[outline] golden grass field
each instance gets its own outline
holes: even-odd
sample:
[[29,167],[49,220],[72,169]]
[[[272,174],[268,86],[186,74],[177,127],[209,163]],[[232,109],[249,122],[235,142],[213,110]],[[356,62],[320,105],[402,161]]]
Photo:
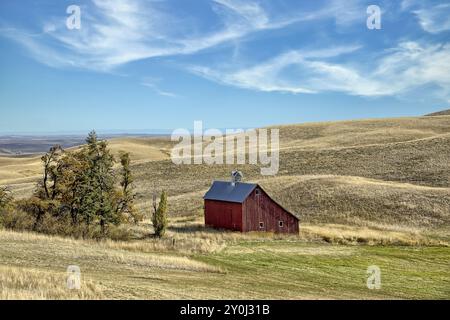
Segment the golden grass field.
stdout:
[[[340,299],[345,298],[392,299],[450,298],[450,160],[450,115],[424,117],[313,123],[280,127],[280,172],[274,177],[261,177],[259,167],[252,165],[227,166],[187,165],[176,166],[170,161],[170,151],[175,143],[165,138],[118,138],[108,142],[115,155],[121,150],[131,152],[136,185],[138,207],[149,215],[153,192],[168,191],[171,226],[166,239],[158,240],[148,237],[151,227],[147,221],[133,227],[135,239],[125,242],[76,240],[3,230],[0,234],[0,298],[68,299],[141,298],[157,299],[208,298]],[[267,234],[242,234],[216,231],[204,228],[202,222],[202,197],[213,179],[228,179],[232,169],[244,171],[245,181],[258,182],[278,201],[301,217],[299,237]],[[0,156],[0,185],[8,185],[16,198],[29,196],[41,172],[39,156]],[[76,292],[67,291],[64,286],[65,269],[71,264],[80,265],[83,275],[83,289]],[[383,289],[378,291],[368,290],[365,285],[366,267],[378,264],[383,271]]]

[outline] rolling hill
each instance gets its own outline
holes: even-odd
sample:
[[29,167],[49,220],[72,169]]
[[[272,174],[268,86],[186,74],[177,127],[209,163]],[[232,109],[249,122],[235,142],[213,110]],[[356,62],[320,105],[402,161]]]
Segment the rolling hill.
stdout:
[[259,182],[284,205],[299,214],[304,222],[338,222],[351,224],[396,223],[405,226],[424,227],[449,225],[450,203],[450,117],[423,117],[413,118],[352,121],[281,126],[280,171],[276,177],[262,177],[257,166],[248,165],[238,166],[176,166],[169,160],[156,161],[136,164],[134,168],[138,184],[137,188],[142,209],[147,209],[154,189],[167,189],[172,199],[172,213],[176,215],[202,214],[202,196],[214,179],[228,179],[230,171],[236,167],[244,172],[245,180]]
[[[0,299],[182,299],[315,299],[319,298],[340,299],[387,299],[448,298],[449,286],[450,204],[450,116],[426,117],[313,123],[280,127],[280,170],[278,175],[263,177],[257,165],[173,165],[169,155],[174,143],[167,138],[116,138],[109,141],[112,152],[117,155],[122,149],[131,153],[138,207],[149,214],[153,193],[166,189],[169,194],[170,225],[166,237],[161,240],[149,237],[151,226],[148,220],[132,228],[134,237],[126,241],[93,241],[0,230]],[[213,230],[203,227],[203,195],[213,179],[229,179],[230,171],[236,168],[244,171],[245,181],[258,182],[278,201],[301,217],[300,235],[243,234]],[[39,155],[19,156],[0,156],[0,185],[9,185],[17,198],[30,195],[41,170]],[[67,265],[74,263],[80,266],[83,274],[82,290],[74,292],[63,287]],[[378,265],[383,271],[383,285],[381,290],[368,290],[364,283],[368,265]]]
[[446,110],[440,111],[428,114],[425,116],[439,116],[450,115],[450,109],[448,109]]
[[[285,206],[299,214],[304,222],[358,224],[396,224],[421,228],[449,226],[450,206],[450,116],[435,117],[402,118],[331,122],[280,126],[280,173],[273,177],[264,177],[260,175],[259,167],[254,165],[190,165],[174,165],[170,159],[170,151],[174,143],[167,138],[118,138],[108,141],[113,153],[117,155],[121,150],[131,152],[136,185],[138,207],[149,213],[153,192],[165,189],[171,198],[171,214],[177,217],[202,214],[202,196],[214,179],[228,179],[230,171],[236,168],[244,172],[245,180],[259,182]],[[17,197],[29,196],[40,173],[39,156],[2,156],[0,160],[0,185],[9,185]]]

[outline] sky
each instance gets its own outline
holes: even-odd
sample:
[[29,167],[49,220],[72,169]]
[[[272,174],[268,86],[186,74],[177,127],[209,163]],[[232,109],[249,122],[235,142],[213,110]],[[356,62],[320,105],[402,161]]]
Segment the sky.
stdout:
[[[102,132],[134,132],[193,127],[194,120],[201,120],[207,128],[253,128],[267,125],[381,117],[417,116],[450,107],[450,3],[446,1],[422,1],[416,0],[376,1],[348,0],[344,1],[254,0],[103,0],[79,1],[17,0],[0,2],[0,133],[20,133],[85,132],[92,129]],[[380,29],[367,28],[373,21],[369,5],[377,5],[381,15]],[[79,28],[73,27],[76,20],[74,5],[79,7]]]

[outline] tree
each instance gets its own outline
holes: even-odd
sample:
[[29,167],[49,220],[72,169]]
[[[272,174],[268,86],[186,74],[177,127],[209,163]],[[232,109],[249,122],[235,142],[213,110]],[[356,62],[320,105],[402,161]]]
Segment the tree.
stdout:
[[129,154],[121,154],[120,160],[122,165],[120,185],[121,189],[116,188],[117,180],[114,170],[115,160],[109,149],[106,141],[99,140],[95,131],[91,131],[86,140],[86,145],[80,150],[64,157],[61,161],[65,163],[62,170],[63,182],[60,187],[65,190],[62,194],[62,203],[70,212],[73,225],[83,221],[87,226],[98,223],[103,234],[108,233],[108,226],[112,224],[119,225],[124,219],[124,215],[136,215],[137,220],[138,214],[134,207],[134,194],[132,188],[133,179],[130,167],[130,159]]
[[83,174],[83,184],[81,185],[82,191],[81,196],[82,198],[80,211],[81,211],[88,225],[94,220],[98,219],[102,233],[105,235],[109,224],[120,224],[120,212],[114,210],[115,206],[114,202],[115,196],[115,178],[113,169],[114,163],[114,158],[107,147],[107,141],[98,141],[95,131],[91,131],[86,139],[87,145],[85,148],[85,153],[87,164],[87,169]]
[[13,199],[8,188],[6,187],[0,187],[0,211],[4,210],[5,209],[9,206]]
[[62,147],[59,145],[55,145],[43,156],[41,158],[44,168],[42,181],[38,185],[36,196],[41,199],[49,199],[54,200],[57,194],[58,178],[60,175],[61,167],[61,163],[60,161],[63,151]]
[[3,218],[4,220],[4,217],[8,212],[10,208],[10,204],[12,203],[13,199],[7,187],[0,187],[0,226],[4,223]]
[[[165,191],[163,191],[161,195],[159,205],[157,209],[153,211],[152,221],[154,229],[155,235],[160,238],[164,236],[168,224],[167,215],[167,195]],[[154,200],[154,207],[156,207],[156,203]]]
[[139,211],[135,209],[134,204],[135,194],[133,190],[133,183],[134,179],[131,171],[130,164],[131,162],[129,153],[122,152],[120,155],[120,161],[122,166],[121,175],[121,180],[120,184],[122,188],[121,192],[118,196],[118,202],[117,209],[119,213],[126,216],[136,224],[143,220],[143,215],[139,213]]
[[83,149],[76,152],[66,153],[60,161],[61,163],[61,174],[59,180],[59,195],[57,199],[61,202],[61,210],[67,212],[71,218],[72,225],[76,225],[83,221],[81,211],[81,204],[83,197],[83,193],[86,189],[86,179],[85,174],[88,168],[88,164],[86,158],[85,150]]

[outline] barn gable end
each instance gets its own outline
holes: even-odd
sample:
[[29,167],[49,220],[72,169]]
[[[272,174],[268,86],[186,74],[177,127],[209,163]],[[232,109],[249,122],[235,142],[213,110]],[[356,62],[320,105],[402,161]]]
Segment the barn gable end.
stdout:
[[283,233],[294,233],[298,234],[299,230],[299,219],[289,212],[271,198],[259,185],[247,198],[243,205],[243,231],[248,232],[253,231]]

